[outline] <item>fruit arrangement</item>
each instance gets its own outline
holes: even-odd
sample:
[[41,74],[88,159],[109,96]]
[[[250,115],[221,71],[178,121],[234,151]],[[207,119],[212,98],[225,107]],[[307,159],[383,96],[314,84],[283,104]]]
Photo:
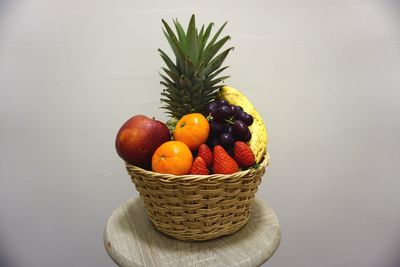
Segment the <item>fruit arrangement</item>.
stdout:
[[166,234],[181,240],[207,240],[236,232],[247,222],[250,215],[252,202],[269,161],[267,150],[267,132],[263,121],[251,102],[239,91],[222,83],[230,76],[221,76],[222,72],[228,68],[222,64],[233,47],[222,49],[231,37],[220,37],[226,23],[213,34],[213,24],[204,25],[197,29],[194,14],[190,20],[186,32],[177,20],[173,21],[173,29],[163,20],[163,31],[174,55],[174,60],[159,48],[160,55],[165,64],[162,68],[161,81],[163,88],[161,95],[162,107],[170,117],[165,123],[143,115],[137,115],[128,120],[119,130],[115,141],[117,153],[125,162],[126,168],[142,200],[151,221],[156,228]]
[[249,100],[240,92],[232,87],[221,84],[228,76],[219,76],[228,66],[222,67],[223,62],[233,47],[220,51],[230,37],[219,37],[227,23],[223,24],[212,37],[211,32],[214,24],[210,23],[207,27],[203,26],[197,30],[194,14],[191,18],[186,32],[177,20],[173,21],[176,32],[162,19],[164,34],[175,56],[174,62],[163,50],[159,49],[160,55],[164,62],[161,85],[164,87],[161,100],[164,108],[171,119],[166,123],[141,115],[137,115],[128,120],[120,129],[116,138],[116,149],[119,156],[128,163],[158,173],[177,175],[188,175],[232,174],[239,171],[257,166],[265,156],[267,144],[267,135],[265,126],[261,117]]

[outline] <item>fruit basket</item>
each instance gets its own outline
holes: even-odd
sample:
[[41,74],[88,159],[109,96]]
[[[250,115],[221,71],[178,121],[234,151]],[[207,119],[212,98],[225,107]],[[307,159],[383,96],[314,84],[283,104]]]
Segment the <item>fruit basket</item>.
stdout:
[[249,218],[251,204],[269,161],[269,155],[267,154],[260,165],[254,168],[228,175],[215,174],[211,175],[174,175],[151,172],[127,163],[126,168],[144,204],[151,221],[157,229],[166,234],[181,240],[207,240],[234,233],[244,225]]
[[197,30],[194,15],[192,15],[186,33],[178,21],[174,19],[175,33],[163,19],[165,36],[175,56],[175,61],[171,60],[165,52],[159,49],[160,55],[166,65],[160,75],[162,79],[161,84],[164,88],[161,94],[163,106],[170,118],[166,123],[140,115],[136,115],[124,123],[118,132],[116,139],[116,149],[118,154],[125,162],[126,169],[141,197],[150,219],[156,228],[166,234],[181,240],[208,240],[236,232],[248,221],[253,200],[269,161],[267,150],[267,134],[264,122],[252,103],[240,91],[221,83],[230,76],[217,76],[228,67],[221,65],[233,47],[218,53],[230,37],[218,38],[227,23],[223,24],[215,34],[211,35],[212,23]]

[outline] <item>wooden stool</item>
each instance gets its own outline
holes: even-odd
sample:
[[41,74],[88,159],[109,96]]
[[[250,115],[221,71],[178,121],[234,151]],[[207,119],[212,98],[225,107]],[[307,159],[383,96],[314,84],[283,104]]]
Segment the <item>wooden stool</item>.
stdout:
[[244,227],[234,234],[207,241],[193,242],[177,240],[158,231],[147,217],[146,211],[140,198],[129,200],[114,210],[107,222],[104,233],[104,245],[109,256],[120,266],[179,266],[183,267],[190,266],[205,266],[209,267],[220,266],[260,266],[270,258],[276,250],[280,242],[280,226],[276,215],[268,204],[258,199],[254,199],[250,219]]

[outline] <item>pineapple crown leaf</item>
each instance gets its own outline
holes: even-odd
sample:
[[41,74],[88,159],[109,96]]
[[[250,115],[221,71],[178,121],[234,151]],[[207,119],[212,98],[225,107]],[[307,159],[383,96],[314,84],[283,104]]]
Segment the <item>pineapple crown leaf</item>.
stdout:
[[192,68],[192,64],[190,60],[186,55],[184,49],[184,48],[179,42],[176,36],[172,30],[167,23],[163,20],[162,20],[164,24],[165,30],[163,29],[164,34],[169,43],[174,54],[177,59],[177,66],[181,68],[185,68],[187,70],[191,68]]
[[160,108],[166,109],[166,113],[174,117],[179,118],[188,113],[195,112],[202,112],[205,105],[210,101],[216,98],[218,94],[218,90],[222,82],[230,76],[217,77],[221,72],[229,67],[221,67],[225,59],[233,47],[231,47],[221,52],[222,47],[230,40],[230,36],[220,36],[227,23],[226,22],[212,35],[213,23],[201,26],[199,31],[196,27],[195,15],[192,15],[185,31],[178,19],[173,19],[173,30],[163,18],[162,21],[162,30],[168,42],[175,57],[173,61],[163,50],[157,49],[160,55],[165,64],[160,75],[163,80],[159,83],[164,87],[161,100],[164,105]]
[[[218,52],[229,39],[230,41],[230,36],[226,36],[217,41],[222,31],[226,27],[227,22],[224,23],[214,35],[208,45],[207,42],[210,36],[213,25],[213,23],[210,23],[203,34],[204,28],[203,24],[199,34],[197,30],[196,31],[195,15],[192,15],[188,26],[186,34],[185,33],[182,26],[177,19],[173,20],[177,34],[177,36],[164,19],[161,20],[164,26],[163,32],[176,58],[176,65],[181,68],[181,71],[187,71],[195,67],[199,67],[201,64],[206,65],[215,57]],[[171,62],[164,52],[162,52],[162,58],[168,58],[170,62],[165,64],[170,65]]]
[[[164,67],[162,67],[163,71],[171,78],[171,81],[174,81],[172,82],[177,83],[179,80],[179,74],[174,73],[168,69]],[[162,78],[164,78],[163,75]],[[167,80],[166,80],[167,82],[169,81]]]
[[163,61],[165,62],[169,69],[175,73],[179,73],[178,72],[177,68],[173,62],[168,56],[165,52],[160,49],[157,50],[159,51],[161,58],[162,56]]
[[227,24],[227,22],[225,22],[219,29],[212,39],[208,45],[209,46],[215,45],[214,44],[215,42],[218,38],[222,31],[225,27]]
[[174,81],[173,83],[169,78],[164,75],[160,73],[159,74],[163,79],[165,81],[160,81],[160,83],[166,86],[166,87],[174,85]]
[[188,56],[194,64],[197,64],[199,57],[198,58],[200,44],[199,43],[199,37],[196,30],[195,20],[195,16],[193,15],[192,14],[187,30],[187,35],[186,33],[187,39],[187,47],[190,48],[187,51]]
[[[204,54],[208,53],[211,49],[213,49],[216,44],[215,43],[220,34],[226,25],[227,23],[226,21],[220,28],[217,32],[213,37],[206,47],[204,49]],[[215,51],[214,56],[223,45],[226,41],[230,39],[230,37],[228,36],[226,36],[219,41],[220,42],[225,39],[226,39],[221,45],[219,44],[218,43],[217,47],[220,47]]]
[[223,38],[215,44],[206,49],[203,54],[203,61],[205,61],[201,63],[208,64],[212,58],[214,58],[214,57],[223,46],[230,38],[231,37],[227,36]]
[[221,53],[212,60],[207,66],[205,70],[205,75],[207,76],[218,69],[222,64],[225,59],[229,53],[229,52],[235,48],[232,47],[225,50],[225,51]]
[[200,42],[203,38],[204,32],[204,25],[202,25],[200,32],[198,35],[199,36],[199,40]]
[[174,22],[175,27],[178,34],[180,44],[183,44],[184,49],[185,47],[184,51],[186,51],[186,36],[185,32],[182,27],[180,23],[179,23],[177,19],[175,19]]
[[214,24],[212,23],[210,23],[207,28],[202,39],[202,44],[201,51],[203,51],[210,35],[212,28]]
[[218,82],[222,82],[226,79],[230,77],[231,76],[224,76],[220,77],[214,80],[207,84],[210,86],[215,86],[213,85],[220,83]]
[[229,66],[225,66],[225,67],[220,68],[208,75],[207,80],[211,80],[213,79],[219,74],[226,69],[230,67]]

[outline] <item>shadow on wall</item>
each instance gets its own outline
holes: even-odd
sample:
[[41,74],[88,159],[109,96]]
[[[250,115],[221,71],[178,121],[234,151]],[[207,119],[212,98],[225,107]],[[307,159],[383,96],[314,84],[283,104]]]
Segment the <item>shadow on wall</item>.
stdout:
[[[3,22],[6,21],[8,16],[16,7],[16,1],[10,0],[0,0],[0,30],[4,27],[6,27],[6,24]],[[0,34],[0,42],[2,38],[2,37]]]
[[16,264],[11,262],[11,260],[5,251],[0,247],[0,266],[3,267],[22,267],[17,265]]
[[[10,21],[14,21],[9,19],[13,14],[16,14],[16,10],[19,5],[19,1],[7,0],[0,0],[0,45],[3,41],[7,40],[7,28],[9,28],[13,26],[14,25],[10,25]],[[0,56],[1,58],[1,54],[0,52]]]
[[[10,0],[0,0],[0,42],[5,39],[4,32],[4,28],[8,27],[8,25],[4,22],[7,21],[8,16],[13,13],[17,5],[16,1]],[[12,262],[11,263],[11,259],[5,248],[5,244],[0,244],[0,266],[3,267],[22,267]],[[4,242],[4,239],[0,238],[0,242],[2,239]],[[1,62],[1,58],[0,56],[0,60]],[[1,57],[1,52],[0,55]],[[1,228],[0,231],[1,233]]]

